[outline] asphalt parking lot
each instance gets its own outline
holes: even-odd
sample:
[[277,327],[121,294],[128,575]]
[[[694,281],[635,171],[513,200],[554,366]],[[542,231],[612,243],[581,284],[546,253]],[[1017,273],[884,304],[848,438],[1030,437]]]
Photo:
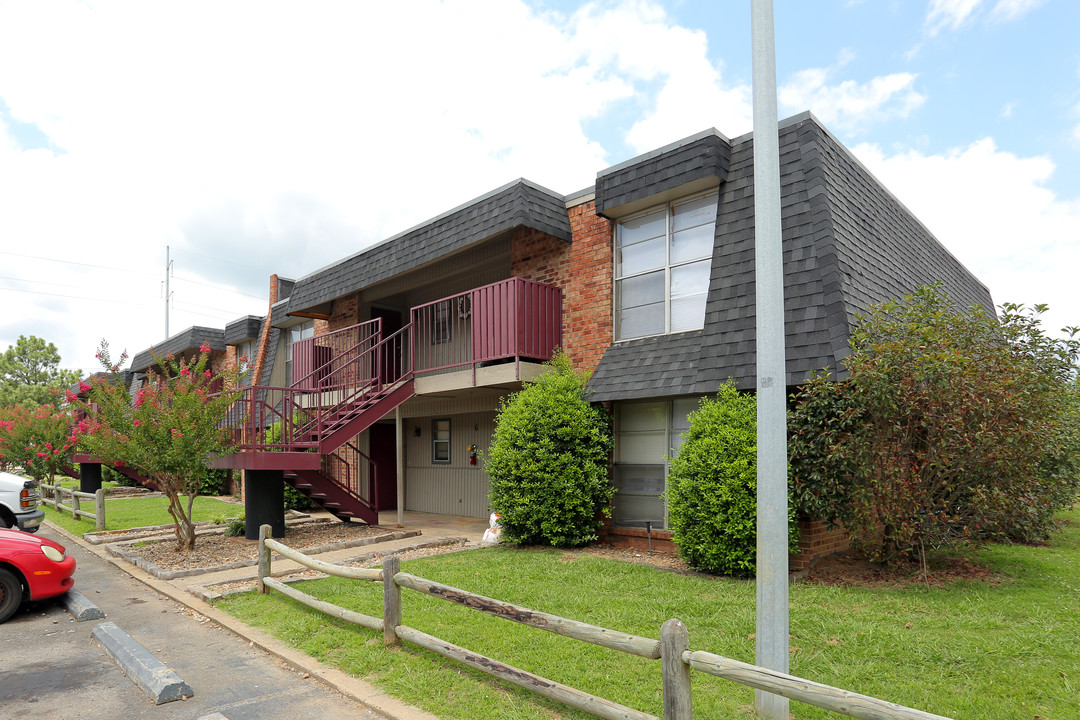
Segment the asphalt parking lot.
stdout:
[[[45,526],[40,533],[59,541],[76,560],[75,588],[106,613],[104,620],[76,622],[58,599],[29,604],[0,627],[0,712],[6,718],[49,718],[53,720],[121,720],[151,718],[192,720],[202,718],[237,720],[275,719],[294,720],[311,717],[379,719],[383,717],[300,671],[293,670],[267,652],[233,634],[210,619],[161,594]],[[94,624],[111,620],[190,685],[195,695],[188,699],[156,705],[119,668],[91,635]]]

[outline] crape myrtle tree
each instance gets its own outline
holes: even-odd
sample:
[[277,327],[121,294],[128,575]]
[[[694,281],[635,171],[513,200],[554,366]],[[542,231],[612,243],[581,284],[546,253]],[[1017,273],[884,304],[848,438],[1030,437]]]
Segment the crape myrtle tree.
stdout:
[[128,466],[151,478],[168,499],[179,549],[190,552],[195,546],[192,506],[201,484],[210,477],[209,460],[228,451],[229,440],[224,423],[229,406],[238,398],[238,377],[234,370],[217,375],[208,368],[210,349],[204,342],[196,356],[186,360],[173,357],[155,358],[155,368],[147,373],[145,385],[131,398],[126,387],[116,379],[120,363],[112,363],[107,343],[103,341],[98,356],[108,373],[91,378],[88,400],[83,402],[72,396],[68,400],[79,404],[85,416],[76,425],[82,449],[107,463]]
[[884,564],[912,555],[925,561],[926,550],[1005,539],[1036,541],[1045,538],[1053,526],[1054,513],[1075,501],[1080,480],[1080,430],[1076,366],[1080,342],[1071,328],[1063,339],[1046,335],[1039,323],[1046,306],[1004,305],[999,319],[977,305],[961,313],[937,286],[927,286],[900,300],[874,306],[851,335],[851,354],[843,361],[849,377],[841,383],[821,373],[801,388],[791,419],[789,452],[796,498],[803,512],[847,529],[853,545]]
[[[733,382],[729,381],[720,387],[716,397],[703,399],[698,409],[689,415],[690,426],[677,455],[670,460],[666,496],[670,524],[680,556],[694,569],[710,573],[749,577],[756,573],[757,511],[757,408],[755,395],[739,393]],[[799,535],[793,503],[789,503],[789,548],[797,552]]]
[[556,353],[545,372],[536,380],[502,401],[491,447],[485,457],[485,468],[490,480],[490,502],[493,512],[498,514],[503,536],[511,542],[571,547],[583,545],[596,540],[604,518],[610,514],[610,502],[613,492],[608,473],[608,463],[612,442],[608,417],[602,407],[587,402],[585,390],[587,376],[574,371],[570,360],[561,353]]
[[35,407],[15,405],[0,409],[0,470],[7,471],[19,467],[36,480],[53,480],[70,462],[71,451],[75,442],[68,412],[47,404]]

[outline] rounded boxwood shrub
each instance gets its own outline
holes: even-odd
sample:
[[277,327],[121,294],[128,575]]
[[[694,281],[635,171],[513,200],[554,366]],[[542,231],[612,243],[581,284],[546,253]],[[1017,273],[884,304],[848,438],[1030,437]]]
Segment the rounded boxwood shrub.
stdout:
[[[699,409],[689,415],[690,427],[678,455],[671,460],[666,495],[673,538],[682,558],[695,569],[710,573],[750,577],[756,573],[756,397],[739,393],[730,381],[720,387],[717,397],[703,399]],[[789,501],[789,548],[793,553],[798,547],[798,531],[793,504]]]
[[485,458],[485,468],[490,480],[489,497],[492,511],[498,514],[503,538],[519,544],[543,544],[562,547],[580,546],[595,540],[604,516],[609,515],[612,490],[608,472],[608,461],[612,443],[607,415],[601,407],[592,405],[585,400],[585,377],[575,372],[569,359],[558,353],[551,361],[547,372],[501,403],[492,444]]

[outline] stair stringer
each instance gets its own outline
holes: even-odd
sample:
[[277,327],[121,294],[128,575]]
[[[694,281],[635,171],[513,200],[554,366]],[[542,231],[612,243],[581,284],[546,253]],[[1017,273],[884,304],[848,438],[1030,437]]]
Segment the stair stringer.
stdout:
[[370,525],[378,525],[378,512],[369,502],[354,495],[335,481],[318,470],[295,470],[285,472],[284,477],[286,482],[336,517],[346,522],[355,517]]

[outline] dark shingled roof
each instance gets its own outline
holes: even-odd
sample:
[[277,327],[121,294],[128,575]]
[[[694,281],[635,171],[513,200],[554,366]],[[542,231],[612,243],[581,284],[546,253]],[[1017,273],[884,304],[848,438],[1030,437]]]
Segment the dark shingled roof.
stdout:
[[227,324],[224,331],[224,340],[227,345],[234,345],[249,340],[257,339],[260,333],[263,321],[263,317],[249,315],[238,319]]
[[610,216],[634,211],[636,203],[643,201],[656,202],[655,198],[667,191],[699,183],[702,189],[716,185],[727,177],[730,165],[731,144],[729,140],[714,129],[711,129],[607,169],[598,174],[595,189],[597,213]]
[[163,358],[169,355],[178,355],[187,350],[199,349],[205,341],[213,351],[225,351],[224,330],[198,326],[194,326],[174,335],[160,344],[152,347],[137,354],[133,357],[129,370],[135,372],[143,372],[155,364],[154,356]]
[[[848,339],[857,314],[865,313],[872,304],[901,296],[935,280],[960,307],[978,304],[993,312],[991,293],[808,112],[780,124],[781,195],[785,290],[787,385],[802,384],[813,371],[825,367],[840,371],[839,362],[848,352]],[[730,376],[742,390],[756,387],[755,322],[753,148],[751,135],[732,140],[728,178],[720,186],[712,272],[703,331],[622,342],[609,348],[590,379],[591,400],[597,401],[711,393]]]
[[532,228],[569,242],[571,238],[569,219],[563,197],[521,178],[493,191],[357,254],[312,273],[298,280],[289,297],[288,313],[308,312],[332,300],[380,281],[437,261],[450,254],[519,226]]

